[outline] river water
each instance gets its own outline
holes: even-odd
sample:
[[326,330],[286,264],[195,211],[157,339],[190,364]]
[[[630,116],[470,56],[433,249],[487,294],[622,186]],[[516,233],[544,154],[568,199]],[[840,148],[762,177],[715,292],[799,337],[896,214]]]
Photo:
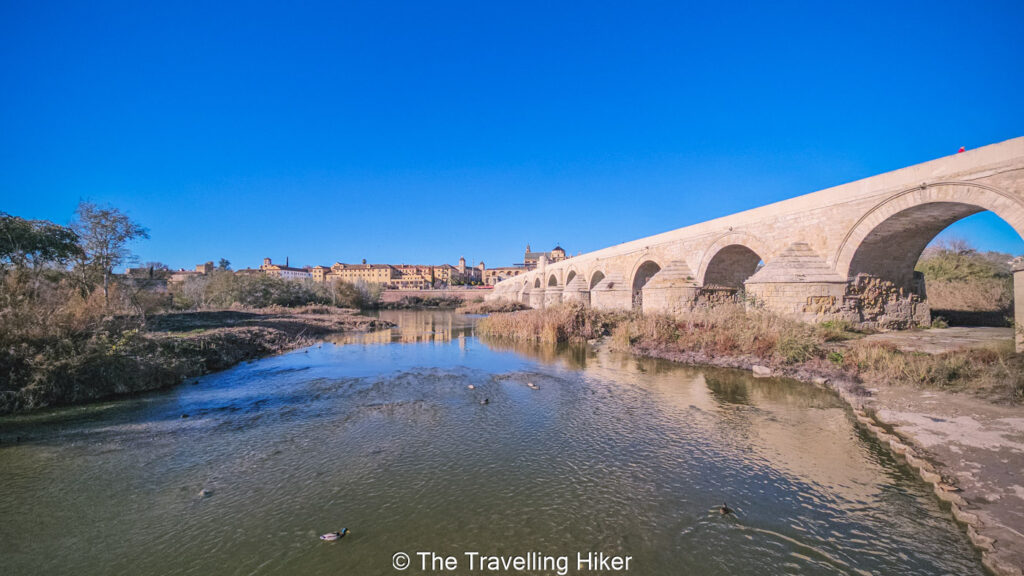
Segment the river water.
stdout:
[[[792,381],[751,379],[746,373],[685,367],[584,347],[508,346],[475,338],[472,318],[447,313],[382,312],[400,326],[238,366],[168,391],[139,397],[0,419],[0,574],[356,574],[638,574],[982,574],[979,558],[951,517],[921,483],[853,424],[852,416],[832,393]],[[474,554],[551,559],[546,570],[482,570]],[[592,552],[630,558],[627,571],[588,572],[577,562]],[[422,568],[420,551],[455,557],[456,570]],[[322,542],[317,535],[346,527],[352,532],[338,542]],[[398,552],[410,555],[411,566],[401,572],[392,565]],[[736,514],[719,514],[724,500]]]

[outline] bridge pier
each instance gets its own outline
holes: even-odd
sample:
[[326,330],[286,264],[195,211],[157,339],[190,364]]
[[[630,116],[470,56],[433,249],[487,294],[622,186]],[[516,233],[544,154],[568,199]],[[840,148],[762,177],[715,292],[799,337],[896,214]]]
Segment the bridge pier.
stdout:
[[1024,258],[1018,258],[1015,262],[1013,270],[1014,288],[1014,320],[1015,342],[1016,352],[1020,353],[1024,353]]
[[590,291],[591,305],[594,309],[613,310],[630,310],[632,305],[631,292],[628,284],[621,274],[614,272],[610,272]]
[[528,302],[526,302],[531,308],[540,309],[544,309],[545,297],[545,293],[544,289],[534,287],[536,288],[529,290]]
[[910,287],[898,286],[892,282],[866,274],[860,274],[852,280],[841,278],[807,243],[797,242],[792,244],[746,281],[745,289],[753,304],[812,323],[834,320],[843,320],[873,328],[898,329],[926,326],[931,323],[930,310],[924,296],[923,278],[914,277]]
[[693,272],[684,261],[672,261],[664,268],[657,272],[642,288],[642,310],[643,314],[656,313],[662,313],[676,315],[692,310],[696,304],[701,289],[696,282]]
[[519,296],[520,302],[528,306],[532,305],[531,304],[531,289],[529,285],[524,287]]
[[831,319],[842,319],[856,322],[860,320],[859,315],[844,306],[849,282],[833,271],[827,264],[807,243],[797,242],[790,245],[749,278],[744,283],[746,292],[752,303],[786,315],[795,316],[807,322],[818,322]]
[[587,307],[591,306],[591,300],[590,293],[585,278],[581,275],[576,275],[567,283],[562,292],[562,302],[573,303],[580,303]]
[[557,305],[562,302],[563,288],[559,286],[547,286],[544,291],[544,307],[552,307]]

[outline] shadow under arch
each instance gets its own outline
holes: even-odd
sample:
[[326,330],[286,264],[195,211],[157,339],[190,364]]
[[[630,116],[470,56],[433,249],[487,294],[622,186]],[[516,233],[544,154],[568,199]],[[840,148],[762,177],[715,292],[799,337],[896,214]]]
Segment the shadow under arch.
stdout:
[[661,265],[653,259],[647,258],[643,258],[640,262],[634,269],[631,282],[632,296],[632,305],[633,309],[642,309],[643,303],[643,288],[651,278],[661,270]]
[[753,235],[742,232],[730,232],[720,236],[705,250],[697,274],[697,283],[704,287],[714,287],[734,289],[742,289],[744,281],[756,272],[759,265],[771,257],[766,245]]
[[1024,239],[1024,201],[992,187],[972,183],[950,182],[923,186],[901,192],[886,199],[867,212],[850,230],[837,250],[834,260],[836,273],[851,280],[862,272],[894,282],[898,287],[910,288],[913,283],[913,269],[925,247],[942,231],[959,220],[984,211],[990,211],[1010,225]]
[[568,285],[577,275],[576,271],[572,269],[570,269],[567,274],[566,277],[565,284]]

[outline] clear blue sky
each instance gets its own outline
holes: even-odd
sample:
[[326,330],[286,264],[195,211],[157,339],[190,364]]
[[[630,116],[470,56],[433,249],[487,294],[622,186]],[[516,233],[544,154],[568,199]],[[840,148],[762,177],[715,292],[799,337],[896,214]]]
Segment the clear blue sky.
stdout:
[[[495,266],[519,261],[527,241],[537,250],[560,244],[574,254],[709,219],[953,153],[959,146],[976,147],[1024,135],[1024,2],[683,3],[419,2],[392,3],[50,2],[0,0],[0,209],[21,216],[67,222],[80,198],[115,205],[149,228],[152,238],[134,247],[142,260],[160,260],[176,268],[226,256],[237,267],[257,265],[265,255],[297,265],[344,261],[454,263],[460,255]],[[983,248],[1022,253],[1024,244],[1000,219],[978,215],[949,230]]]

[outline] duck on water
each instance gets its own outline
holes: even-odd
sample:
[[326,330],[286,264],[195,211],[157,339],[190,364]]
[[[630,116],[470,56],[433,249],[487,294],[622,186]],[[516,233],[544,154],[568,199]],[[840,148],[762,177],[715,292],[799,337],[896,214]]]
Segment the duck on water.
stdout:
[[338,540],[342,538],[350,532],[347,528],[344,528],[339,531],[331,532],[324,534],[319,537],[321,540],[328,541],[334,541]]

